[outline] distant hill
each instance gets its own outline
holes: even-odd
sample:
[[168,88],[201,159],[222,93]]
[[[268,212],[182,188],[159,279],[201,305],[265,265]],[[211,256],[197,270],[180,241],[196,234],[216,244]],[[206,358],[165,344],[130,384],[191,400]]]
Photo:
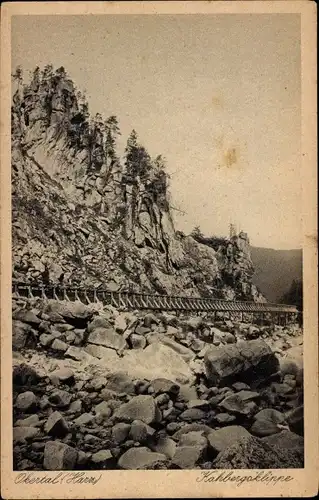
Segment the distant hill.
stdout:
[[253,282],[256,285],[269,301],[276,302],[289,290],[293,280],[302,280],[302,249],[290,250],[276,250],[267,248],[251,247],[251,255],[255,270],[255,274],[253,277]]

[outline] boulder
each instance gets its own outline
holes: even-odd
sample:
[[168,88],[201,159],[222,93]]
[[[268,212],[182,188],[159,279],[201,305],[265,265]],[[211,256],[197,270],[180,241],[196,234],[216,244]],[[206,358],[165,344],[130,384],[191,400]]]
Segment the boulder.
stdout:
[[13,319],[23,323],[27,323],[33,326],[38,326],[41,322],[41,320],[37,317],[33,311],[24,309],[18,309],[13,312],[12,317]]
[[151,382],[151,386],[152,386],[154,390],[154,394],[156,395],[164,393],[173,394],[175,395],[179,393],[180,387],[179,385],[175,383],[170,380],[163,378],[156,378],[158,379],[153,379]]
[[104,463],[108,461],[113,460],[113,456],[110,450],[100,450],[92,455],[91,457],[91,461],[96,464],[99,464]]
[[179,441],[179,446],[194,446],[192,445],[199,446],[203,446],[207,447],[207,440],[206,438],[201,431],[191,431],[181,435],[181,437]]
[[212,465],[216,469],[278,469],[303,468],[303,456],[299,450],[286,449],[271,445],[258,438],[251,436],[246,436],[225,448],[217,456]]
[[155,315],[151,313],[147,313],[144,317],[143,320],[144,326],[149,328],[153,325],[151,324],[159,324],[159,320]]
[[190,446],[180,446],[176,448],[176,451],[172,460],[172,465],[180,469],[193,469],[197,463],[203,456],[205,450],[205,446],[194,445]]
[[40,335],[39,340],[40,344],[44,347],[49,347],[55,339],[54,335],[50,334],[49,334],[44,333]]
[[130,350],[125,353],[121,362],[121,369],[136,379],[144,379],[149,381],[155,378],[166,378],[178,383],[186,383],[192,379],[192,373],[188,365],[180,355],[172,349],[158,342],[153,343],[142,350]]
[[214,451],[212,452],[218,453],[222,451],[237,441],[245,437],[250,437],[249,432],[242,426],[231,425],[226,427],[210,432],[207,437],[210,449]]
[[114,349],[119,350],[124,349],[126,343],[122,336],[117,333],[113,328],[97,328],[90,333],[88,338],[88,342],[92,344],[100,345]]
[[69,368],[63,367],[58,369],[51,372],[49,376],[52,382],[56,382],[55,381],[64,383],[68,385],[72,385],[75,383],[74,376],[74,372]]
[[136,333],[134,333],[130,335],[130,339],[131,345],[133,349],[144,349],[146,346],[146,338],[143,336]]
[[163,337],[160,342],[170,348],[177,353],[187,362],[191,361],[194,357],[195,355],[191,350],[184,346],[176,342],[170,338],[168,337]]
[[44,469],[49,470],[74,470],[77,459],[78,453],[75,449],[71,447],[66,444],[56,440],[57,441],[49,441],[45,444],[44,453],[44,460],[43,465]]
[[257,436],[261,437],[279,433],[287,424],[285,419],[285,415],[274,409],[269,408],[259,411],[254,417],[254,422],[250,429],[250,433]]
[[162,436],[157,440],[156,444],[149,443],[149,447],[153,450],[152,451],[163,454],[169,459],[172,459],[175,454],[176,450],[176,442],[172,439],[166,436]]
[[303,405],[302,405],[295,408],[285,414],[285,417],[290,429],[301,436],[303,436],[304,432],[304,409]]
[[249,341],[243,341],[234,345],[227,345],[220,347],[211,347],[206,353],[204,357],[207,377],[212,384],[226,385],[229,382],[239,381],[248,382],[265,380],[278,371],[279,365],[279,361],[266,343],[262,340],[253,340]]
[[112,428],[112,437],[113,441],[117,444],[119,444],[126,440],[129,434],[131,426],[129,424],[122,422],[115,424]]
[[37,398],[33,392],[31,391],[27,391],[18,395],[15,403],[15,407],[19,410],[22,411],[27,412],[31,411],[35,409],[37,405]]
[[161,453],[152,452],[151,450],[145,447],[140,447],[138,448],[132,448],[125,452],[120,458],[118,462],[118,466],[122,469],[128,470],[132,469],[144,469],[153,465],[159,462],[166,462],[167,459],[165,455]]
[[180,419],[186,421],[194,421],[204,419],[206,415],[206,412],[198,408],[190,408],[186,410],[180,415]]
[[107,418],[111,416],[112,412],[107,402],[103,401],[102,402],[96,405],[95,407],[95,411],[96,415],[100,415],[104,418]]
[[124,333],[127,327],[125,316],[126,315],[120,314],[115,318],[114,326],[116,331],[116,332],[123,333]]
[[248,401],[244,400],[240,397],[240,393],[235,393],[237,394],[232,394],[221,401],[218,406],[224,409],[228,412],[243,415],[248,417],[252,415],[257,408],[256,404],[252,401]]
[[220,413],[215,416],[215,420],[218,424],[223,425],[227,425],[233,423],[236,419],[236,417],[227,413]]
[[[52,320],[52,315],[58,315],[63,318],[69,320],[89,320],[93,315],[93,311],[89,307],[78,301],[74,302],[67,302],[61,301],[49,300],[47,305],[44,310],[44,313],[49,316],[49,320],[53,321]],[[54,322],[59,322],[58,320]],[[57,316],[54,318],[57,319]]]
[[19,386],[33,385],[37,383],[41,377],[37,371],[32,367],[24,363],[21,363],[13,367],[13,372],[12,379],[14,385]]
[[154,434],[154,429],[142,421],[140,420],[134,420],[131,425],[131,426],[129,434],[129,438],[136,442],[142,443],[148,440],[148,438]]
[[39,435],[40,432],[39,429],[33,426],[20,426],[18,427],[14,427],[13,430],[13,442],[16,443],[22,443],[26,440],[30,440],[34,438]]
[[180,385],[179,396],[180,400],[187,402],[191,400],[196,400],[198,396],[197,395],[197,391],[195,386],[184,385]]
[[204,424],[196,423],[191,423],[193,424],[189,424],[183,425],[183,427],[174,433],[172,437],[175,440],[179,441],[182,435],[193,431],[200,432],[205,436],[207,436],[212,432],[212,428]]
[[105,362],[106,366],[111,369],[116,368],[116,365],[119,359],[119,357],[116,351],[116,350],[99,345],[92,344],[88,344],[84,349],[85,353],[88,353],[89,355],[99,359]]
[[124,393],[132,395],[135,394],[135,386],[133,381],[131,377],[122,372],[116,372],[108,375],[107,380],[106,389],[113,392],[118,393]]
[[38,415],[34,414],[27,417],[23,419],[20,419],[15,422],[15,426],[30,427],[36,427],[41,425]]
[[74,420],[73,424],[76,426],[81,427],[79,426],[84,426],[90,423],[94,420],[94,415],[90,413],[82,413],[79,417]]
[[49,417],[45,424],[44,429],[46,433],[56,437],[63,437],[67,434],[69,429],[67,423],[61,414],[57,411],[54,411]]
[[132,422],[135,420],[140,420],[148,424],[154,422],[157,418],[157,409],[156,405],[152,396],[144,395],[139,395],[132,398],[129,402],[122,405],[115,411],[114,416],[117,420],[121,420],[125,422]]
[[64,352],[68,350],[69,346],[68,344],[64,342],[57,338],[56,337],[51,345],[51,349],[56,350],[54,351]]
[[302,455],[304,452],[304,439],[299,435],[294,433],[287,430],[284,430],[279,433],[274,435],[268,436],[261,438],[263,442],[266,442],[270,447],[275,446],[287,450],[293,450],[298,449]]
[[13,350],[17,350],[18,351],[25,347],[26,344],[31,330],[31,326],[20,321],[13,321],[12,328],[12,346]]
[[69,357],[77,361],[79,361],[86,364],[94,364],[97,360],[96,358],[91,355],[82,348],[73,346],[70,346],[65,353],[65,357]]
[[111,327],[111,325],[108,319],[105,317],[99,315],[99,316],[94,317],[94,319],[88,324],[87,329],[88,333],[90,333],[94,330],[100,328],[104,328],[106,329]]
[[72,398],[72,395],[68,392],[64,390],[56,389],[50,394],[49,399],[50,403],[55,406],[59,408],[63,408],[67,407],[70,403]]

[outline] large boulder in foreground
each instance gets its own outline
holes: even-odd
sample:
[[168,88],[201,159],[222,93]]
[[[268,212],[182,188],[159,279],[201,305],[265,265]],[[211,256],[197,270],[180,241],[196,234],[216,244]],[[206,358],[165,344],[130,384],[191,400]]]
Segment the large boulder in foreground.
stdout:
[[205,364],[206,374],[210,382],[214,385],[226,385],[231,382],[245,381],[255,384],[268,378],[279,370],[279,362],[275,355],[267,344],[262,340],[240,341],[236,345],[232,344],[219,347],[213,346],[207,351],[204,358]]
[[188,383],[192,378],[192,373],[188,365],[182,357],[182,356],[169,347],[158,342],[154,342],[142,350],[131,350],[127,351],[121,361],[121,371],[124,371],[133,378],[138,379],[145,379],[150,381],[156,378],[165,378],[178,383]]
[[245,437],[221,451],[212,464],[213,468],[218,469],[276,469],[303,468],[303,451],[296,447],[287,449],[277,446],[272,443],[271,445],[261,439],[251,436]]

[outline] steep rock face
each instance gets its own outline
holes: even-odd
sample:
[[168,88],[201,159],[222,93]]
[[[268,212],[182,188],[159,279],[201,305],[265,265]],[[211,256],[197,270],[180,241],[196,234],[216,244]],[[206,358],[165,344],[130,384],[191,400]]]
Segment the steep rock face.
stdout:
[[161,162],[150,158],[145,149],[138,144],[133,133],[129,139],[124,164],[117,155],[115,145],[119,130],[114,115],[105,121],[98,115],[90,117],[87,103],[63,68],[55,71],[48,65],[42,72],[35,70],[31,82],[25,86],[18,78],[18,88],[13,98],[12,115],[12,171],[13,243],[14,279],[78,283],[97,286],[101,284],[115,290],[129,290],[192,295],[210,295],[228,298],[260,299],[258,292],[251,284],[253,269],[250,256],[248,239],[244,233],[227,241],[227,246],[212,247],[175,231],[168,200],[168,177]]

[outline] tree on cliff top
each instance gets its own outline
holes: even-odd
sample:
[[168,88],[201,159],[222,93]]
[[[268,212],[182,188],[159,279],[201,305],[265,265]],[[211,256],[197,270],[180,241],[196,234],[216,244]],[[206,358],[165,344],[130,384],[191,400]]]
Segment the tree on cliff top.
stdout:
[[127,141],[127,145],[125,151],[125,164],[128,174],[133,178],[139,175],[141,178],[145,177],[152,168],[151,158],[146,149],[142,145],[138,143],[137,133],[133,129]]

